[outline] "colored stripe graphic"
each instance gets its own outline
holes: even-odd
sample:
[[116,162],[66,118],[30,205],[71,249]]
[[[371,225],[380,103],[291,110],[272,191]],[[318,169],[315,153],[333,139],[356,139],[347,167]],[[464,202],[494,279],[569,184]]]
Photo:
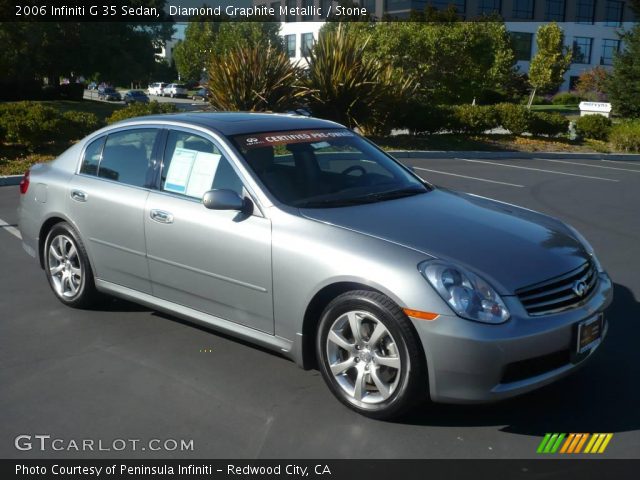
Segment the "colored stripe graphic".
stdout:
[[582,453],[599,454],[603,453],[606,449],[613,436],[613,433],[596,433],[592,434],[584,433],[547,433],[540,443],[537,449],[537,453],[548,454],[560,453],[561,454],[577,454]]

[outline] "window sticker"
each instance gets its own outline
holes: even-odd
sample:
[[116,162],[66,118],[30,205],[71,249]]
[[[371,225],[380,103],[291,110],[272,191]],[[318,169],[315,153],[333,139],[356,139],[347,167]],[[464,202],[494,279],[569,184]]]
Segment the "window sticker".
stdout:
[[198,198],[202,198],[205,192],[211,190],[214,178],[220,161],[221,155],[217,154],[201,152],[197,152],[193,165],[186,191],[186,195]]
[[192,197],[201,198],[206,191],[210,190],[219,162],[221,155],[217,154],[208,153],[177,147],[174,152],[165,181],[164,190],[177,193],[185,194]]

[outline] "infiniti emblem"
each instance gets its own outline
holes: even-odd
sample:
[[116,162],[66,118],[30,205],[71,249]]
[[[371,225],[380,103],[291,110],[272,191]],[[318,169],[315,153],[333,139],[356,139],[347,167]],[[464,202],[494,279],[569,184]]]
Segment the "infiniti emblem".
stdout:
[[584,281],[580,280],[575,282],[572,288],[573,292],[579,297],[583,297],[586,293],[587,289],[587,285]]

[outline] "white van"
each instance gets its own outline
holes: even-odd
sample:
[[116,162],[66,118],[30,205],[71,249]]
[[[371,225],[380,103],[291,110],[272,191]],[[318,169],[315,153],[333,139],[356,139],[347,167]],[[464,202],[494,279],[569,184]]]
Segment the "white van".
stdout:
[[167,83],[161,82],[157,82],[150,84],[147,91],[148,95],[152,95],[159,96],[163,95],[163,90]]

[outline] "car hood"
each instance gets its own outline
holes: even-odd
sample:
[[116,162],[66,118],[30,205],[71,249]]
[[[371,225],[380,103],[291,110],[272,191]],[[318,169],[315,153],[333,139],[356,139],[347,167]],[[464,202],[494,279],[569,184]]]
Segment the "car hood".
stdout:
[[389,201],[338,208],[314,209],[301,209],[300,213],[306,218],[358,232],[422,252],[430,256],[450,261],[479,273],[503,295],[513,294],[515,290],[558,276],[582,265],[589,257],[583,246],[563,223],[551,217],[522,208],[481,197],[438,188],[428,193]]

